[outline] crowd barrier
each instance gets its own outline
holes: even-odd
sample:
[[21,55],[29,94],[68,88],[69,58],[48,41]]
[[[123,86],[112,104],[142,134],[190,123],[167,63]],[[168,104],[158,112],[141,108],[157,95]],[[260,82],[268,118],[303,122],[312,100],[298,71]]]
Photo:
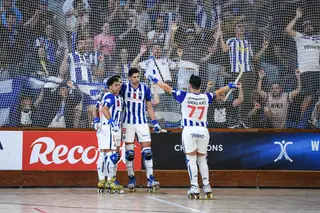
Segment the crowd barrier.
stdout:
[[[320,163],[319,159],[320,151],[320,131],[312,130],[299,130],[237,129],[233,130],[227,129],[210,129],[210,142],[208,146],[208,163],[210,170],[210,177],[213,187],[223,186],[230,187],[320,187]],[[0,133],[0,187],[64,186],[95,186],[97,181],[96,163],[99,153],[97,149],[97,144],[95,132],[88,129],[23,129],[17,132],[15,129],[3,128]],[[160,182],[162,186],[175,187],[179,186],[183,187],[189,185],[189,181],[181,139],[181,129],[174,129],[171,134],[152,134],[152,147],[154,155],[154,165],[155,175]],[[146,182],[146,177],[141,155],[137,154],[134,163],[135,174],[137,178],[137,183],[144,186]],[[121,144],[118,178],[121,183],[126,184],[127,180],[125,161],[125,151],[124,144]],[[140,154],[141,150],[139,144],[135,141],[135,152]]]

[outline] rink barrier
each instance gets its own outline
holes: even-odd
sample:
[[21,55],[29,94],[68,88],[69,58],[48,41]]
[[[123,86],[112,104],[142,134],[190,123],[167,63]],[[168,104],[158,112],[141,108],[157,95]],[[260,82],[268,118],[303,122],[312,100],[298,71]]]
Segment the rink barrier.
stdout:
[[[244,163],[234,166],[232,160],[229,166],[226,162],[219,163],[222,165],[227,165],[228,169],[212,169],[210,173],[211,186],[216,187],[277,187],[320,188],[320,181],[319,160],[320,150],[309,150],[309,145],[304,145],[310,140],[317,141],[320,137],[320,130],[272,129],[210,129],[211,139],[219,140],[227,135],[218,133],[228,133],[229,137],[236,136],[236,140],[240,140],[239,133],[244,133],[243,137],[256,142],[256,134],[250,133],[261,133],[257,135],[262,138],[264,137],[271,138],[270,144],[263,144],[261,145],[271,153],[260,152],[263,154],[253,154],[253,156],[269,156],[265,160],[270,162],[262,165],[263,169],[254,169],[255,165],[250,163],[250,158],[243,160]],[[17,142],[22,134],[33,136],[33,132],[48,134],[63,132],[76,132],[80,135],[84,132],[93,132],[87,134],[95,134],[91,129],[33,129],[2,128],[0,131],[0,187],[92,187],[96,186],[97,178],[97,174],[94,167],[69,167],[69,165],[45,167],[41,166],[37,167],[30,167],[23,165],[19,165],[19,158],[26,162],[26,149],[31,146],[29,141],[26,147],[21,138],[21,142]],[[171,168],[174,163],[173,158],[161,159],[159,153],[155,153],[155,175],[163,187],[185,187],[189,185],[189,179],[188,174],[183,164],[177,169]],[[281,159],[274,163],[275,153],[279,153],[281,145],[273,143],[276,141],[281,143],[284,141],[283,137],[285,137],[285,143],[292,141],[296,148],[290,150],[288,144],[287,157],[292,158],[292,162],[283,154]],[[175,144],[163,138],[168,137],[176,141],[179,134],[165,135],[152,135],[155,139],[154,144],[161,146],[168,150],[165,145]],[[146,176],[143,167],[138,167],[134,168],[138,186],[145,186],[146,182]],[[118,179],[124,186],[127,182],[127,173],[125,168],[118,172]],[[183,153],[180,149],[179,152],[172,152],[177,161],[184,161],[183,157]],[[212,152],[208,159],[217,158],[219,152]],[[182,129],[172,129],[172,133],[179,133]],[[280,138],[274,139],[274,133],[279,133]],[[229,156],[227,144],[226,153],[219,153]],[[242,167],[242,169],[229,169],[238,166]],[[47,160],[52,162],[52,157],[48,156]],[[301,154],[294,154],[300,150],[304,153]],[[170,169],[165,169],[166,165],[171,165]],[[304,165],[307,168],[311,167],[315,169],[303,169]],[[66,156],[62,155],[60,160],[64,160]],[[256,157],[257,161],[261,164],[263,162]],[[170,152],[166,152],[166,157],[170,156]],[[9,136],[5,134],[14,134],[15,137]],[[276,169],[266,169],[275,166]],[[61,147],[60,154],[65,148]],[[88,147],[93,144],[89,141]],[[251,147],[250,143],[248,142],[247,147]],[[211,164],[215,167],[220,164]],[[240,141],[235,141],[236,146]],[[75,155],[75,160],[80,158]],[[162,166],[164,169],[156,169]],[[80,150],[74,149],[75,153]],[[234,150],[235,154],[240,151]],[[159,148],[152,148],[160,151]],[[215,147],[219,150],[219,145]],[[240,161],[236,158],[235,162]],[[295,166],[300,169],[294,169]],[[246,167],[253,167],[249,169]]]

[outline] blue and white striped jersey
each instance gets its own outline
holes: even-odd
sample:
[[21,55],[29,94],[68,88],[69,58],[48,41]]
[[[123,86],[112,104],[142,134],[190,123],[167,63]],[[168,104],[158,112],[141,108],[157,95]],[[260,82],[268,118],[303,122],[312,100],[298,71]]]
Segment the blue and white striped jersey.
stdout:
[[208,108],[209,106],[216,97],[215,93],[202,93],[196,94],[183,91],[179,90],[172,90],[172,94],[175,99],[180,103],[181,103],[181,107],[182,115],[181,124],[183,127],[188,126],[196,126],[207,127],[208,125],[207,118]]
[[248,41],[236,38],[230,38],[227,42],[227,44],[229,48],[229,52],[231,68],[231,72],[234,72],[239,73],[242,68],[244,72],[251,71],[250,57],[253,55],[251,48]]
[[70,71],[71,80],[76,83],[88,83],[92,82],[92,67],[95,63],[95,55],[86,53],[82,54],[82,55],[76,51],[74,51],[68,55],[68,60]]
[[125,106],[125,110],[123,118],[123,123],[130,124],[145,124],[147,123],[146,114],[145,115],[146,109],[146,103],[147,101],[151,101],[151,92],[149,87],[144,84],[140,83],[138,88],[133,88],[130,83],[126,83],[128,84],[123,84],[121,90],[121,94],[124,99]]
[[100,122],[104,125],[106,125],[108,123],[108,119],[104,116],[102,112],[102,108],[106,106],[107,108],[108,106],[109,110],[111,116],[114,121],[115,125],[119,126],[120,129],[121,127],[122,112],[123,106],[123,100],[121,96],[119,95],[115,95],[109,92],[106,92],[103,96],[101,100],[102,101],[97,101],[97,104],[99,104],[99,110]]

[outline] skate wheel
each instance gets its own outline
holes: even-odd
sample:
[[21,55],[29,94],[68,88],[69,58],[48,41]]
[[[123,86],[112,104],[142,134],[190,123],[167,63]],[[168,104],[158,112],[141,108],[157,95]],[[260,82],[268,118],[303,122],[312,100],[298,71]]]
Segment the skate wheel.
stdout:
[[147,188],[147,192],[151,193],[154,192],[153,188]]
[[105,193],[110,194],[111,194],[111,190],[110,189],[106,189],[105,192]]
[[99,189],[98,188],[97,193],[101,194],[105,191],[103,189]]
[[119,190],[115,190],[113,191],[115,194],[119,194],[121,192]]
[[208,199],[212,199],[213,195],[211,193],[207,193],[209,194],[206,194],[206,198]]
[[136,192],[136,189],[134,188],[129,188],[129,192]]

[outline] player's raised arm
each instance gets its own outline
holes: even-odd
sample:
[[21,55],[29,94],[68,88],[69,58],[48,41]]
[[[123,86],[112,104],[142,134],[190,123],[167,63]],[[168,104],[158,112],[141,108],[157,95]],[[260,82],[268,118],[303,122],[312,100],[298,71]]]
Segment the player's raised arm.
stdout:
[[147,77],[150,82],[152,82],[157,85],[162,89],[170,94],[172,94],[172,89],[173,91],[172,87],[171,87],[167,84],[158,80],[157,78],[150,75]]
[[216,91],[215,92],[216,97],[220,96],[220,95],[224,94],[230,90],[230,89],[234,89],[238,88],[237,84],[233,83],[235,82],[229,82],[231,83],[227,83],[229,84],[221,88]]

